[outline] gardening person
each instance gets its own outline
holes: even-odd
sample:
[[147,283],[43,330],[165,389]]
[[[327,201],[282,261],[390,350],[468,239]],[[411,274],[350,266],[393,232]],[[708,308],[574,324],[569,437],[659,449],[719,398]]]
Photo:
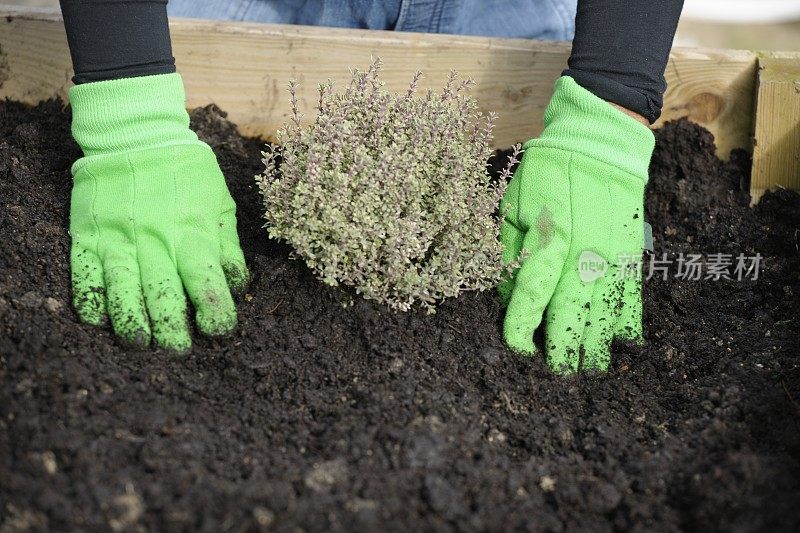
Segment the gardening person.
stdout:
[[[157,345],[182,352],[191,346],[184,291],[194,304],[198,329],[205,335],[227,335],[236,325],[236,310],[231,294],[247,286],[248,272],[237,236],[234,204],[212,150],[189,129],[183,84],[174,67],[166,14],[209,18],[548,39],[574,39],[568,68],[558,81],[546,112],[544,133],[524,144],[526,151],[503,199],[501,236],[507,263],[520,259],[519,267],[499,288],[507,306],[503,333],[508,346],[519,353],[534,354],[533,332],[544,318],[546,359],[559,372],[608,368],[613,337],[642,341],[642,300],[640,279],[625,274],[630,259],[641,255],[643,244],[643,198],[654,138],[648,126],[658,118],[666,85],[663,75],[683,1],[645,2],[634,0],[511,0],[497,3],[472,0],[325,0],[294,2],[289,0],[167,1],[61,0],[75,74],[70,96],[73,112],[72,133],[85,154],[71,168],[74,178],[71,212],[73,302],[81,321],[99,325],[107,315],[118,337],[141,348],[154,339]],[[601,264],[604,275],[588,280],[581,276],[581,264]]]

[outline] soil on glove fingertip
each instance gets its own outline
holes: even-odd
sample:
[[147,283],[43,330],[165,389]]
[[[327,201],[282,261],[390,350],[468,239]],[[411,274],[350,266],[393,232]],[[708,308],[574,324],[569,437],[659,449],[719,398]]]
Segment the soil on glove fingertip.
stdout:
[[348,293],[321,285],[287,247],[267,239],[253,176],[260,171],[261,141],[240,138],[218,108],[210,107],[192,113],[193,127],[214,148],[238,205],[241,240],[254,280],[238,304],[240,326],[231,339],[209,340],[195,335],[193,351],[182,359],[159,350],[131,351],[120,347],[109,330],[80,324],[70,307],[68,211],[71,182],[68,168],[81,154],[69,135],[69,110],[53,100],[31,108],[12,102],[0,103],[0,531],[179,531],[622,530],[659,531],[692,530],[797,531],[800,526],[800,276],[800,195],[786,191],[768,193],[754,209],[747,206],[748,156],[737,152],[725,164],[715,157],[711,134],[685,120],[659,130],[645,212],[654,229],[656,254],[725,253],[763,256],[758,280],[652,280],[645,282],[645,348],[616,347],[609,375],[555,378],[540,358],[523,358],[505,351],[501,336],[502,307],[495,292],[468,293],[445,302],[433,317],[421,312],[395,314],[360,298],[347,308]]

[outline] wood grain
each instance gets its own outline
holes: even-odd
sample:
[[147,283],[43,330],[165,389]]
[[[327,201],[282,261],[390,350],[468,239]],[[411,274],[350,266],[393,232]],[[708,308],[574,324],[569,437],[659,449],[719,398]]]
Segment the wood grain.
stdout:
[[[541,132],[543,112],[551,95],[553,83],[565,67],[569,52],[569,43],[456,36],[177,19],[170,23],[176,62],[186,84],[189,108],[214,102],[226,111],[243,134],[270,137],[287,118],[288,106],[285,88],[289,77],[300,81],[300,103],[307,120],[312,119],[317,84],[329,78],[343,82],[349,78],[348,67],[366,67],[374,56],[384,61],[383,78],[391,90],[403,90],[417,68],[426,73],[421,87],[440,87],[451,68],[478,82],[473,92],[483,110],[499,112],[494,143],[502,148],[530,138]],[[752,52],[691,49],[674,49],[666,73],[668,84],[662,121],[686,116],[708,128],[716,137],[720,155],[727,156],[732,148],[750,148],[757,58]],[[58,12],[0,8],[0,96],[32,103],[55,96],[65,98],[72,74],[65,35]]]
[[800,190],[800,54],[779,53],[765,55],[759,58],[759,67],[757,91],[757,112],[755,126],[753,161],[751,180],[751,195],[754,203],[765,191],[780,187]]

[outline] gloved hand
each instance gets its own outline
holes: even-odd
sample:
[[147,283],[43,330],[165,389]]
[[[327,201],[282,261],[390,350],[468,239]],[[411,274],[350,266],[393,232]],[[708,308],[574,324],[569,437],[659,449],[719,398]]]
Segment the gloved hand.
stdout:
[[107,313],[118,337],[140,348],[149,344],[152,335],[158,345],[180,352],[190,348],[191,342],[186,314],[185,288],[195,308],[197,328],[206,335],[221,335],[230,332],[238,322],[231,292],[244,289],[249,277],[236,230],[235,206],[211,148],[190,131],[182,80],[177,73],[81,84],[69,90],[73,113],[72,133],[85,155],[72,166],[73,182],[70,219],[73,304],[82,322],[99,325]]
[[525,250],[520,267],[501,284],[499,290],[508,306],[504,323],[504,338],[510,349],[525,354],[534,354],[533,334],[544,316],[546,360],[552,369],[560,374],[584,370],[607,370],[610,360],[610,342],[616,337],[642,341],[642,298],[638,264],[631,269],[632,258],[640,262],[643,246],[643,195],[648,176],[648,165],[654,146],[654,136],[647,127],[581,87],[569,76],[557,80],[554,94],[545,114],[545,128],[541,136],[526,143],[523,158],[501,202],[501,212],[506,215],[500,230],[505,262],[513,262]]

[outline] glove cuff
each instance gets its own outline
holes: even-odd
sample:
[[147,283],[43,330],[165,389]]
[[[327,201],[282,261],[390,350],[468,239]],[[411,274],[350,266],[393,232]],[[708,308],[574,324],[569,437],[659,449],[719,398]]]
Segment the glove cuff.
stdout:
[[197,141],[197,136],[189,127],[189,117],[185,108],[185,94],[182,80],[179,74],[172,73],[87,83],[74,86],[69,90],[69,97],[72,108],[72,134],[86,157],[100,156],[125,151],[138,150],[173,144],[185,144]]
[[554,93],[545,113],[545,128],[540,137],[528,142],[525,146],[539,146],[557,148],[579,153],[618,168],[647,182],[649,162],[654,148],[655,138],[651,130],[644,125],[582,87],[570,76],[563,76],[556,81]]

